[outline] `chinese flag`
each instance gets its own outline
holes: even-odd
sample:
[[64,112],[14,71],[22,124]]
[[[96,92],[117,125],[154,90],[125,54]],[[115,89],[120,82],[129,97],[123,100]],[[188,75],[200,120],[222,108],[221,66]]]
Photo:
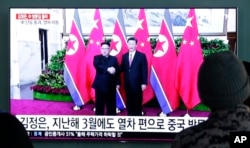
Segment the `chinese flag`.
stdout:
[[[118,9],[118,14],[114,29],[111,42],[111,50],[110,55],[115,56],[117,57],[119,65],[121,64],[122,56],[124,53],[128,52],[128,48],[126,40],[126,35],[125,26],[124,22],[122,9]],[[125,96],[124,83],[123,76],[121,76],[121,81],[120,90],[117,90],[116,97],[116,103],[117,108],[121,110],[125,109]]]
[[177,91],[175,87],[176,66],[177,56],[176,52],[175,45],[172,33],[172,26],[170,18],[169,10],[167,9],[166,9],[164,14],[164,18],[161,25],[158,41],[156,45],[155,52],[153,56],[152,63],[152,68],[150,77],[150,81],[157,99],[161,108],[163,113],[167,114],[171,112],[176,109],[179,105],[179,96]]
[[[140,9],[138,19],[137,29],[135,33],[135,37],[136,37],[138,41],[137,46],[137,50],[143,52],[146,56],[148,64],[148,83],[150,79],[151,64],[152,60],[152,49],[151,47],[149,35],[147,22],[146,18],[145,11],[144,9]],[[143,104],[147,103],[148,102],[153,99],[154,95],[152,87],[150,83],[149,82],[146,88],[143,93]]]
[[197,85],[197,81],[198,71],[200,66],[203,61],[202,49],[200,43],[198,31],[196,18],[195,11],[194,9],[190,9],[188,15],[186,27],[182,38],[182,41],[180,49],[178,56],[177,64],[176,81],[176,87],[182,99],[188,110],[192,109],[194,107],[200,103],[200,99],[198,93]]
[[65,58],[64,69],[64,79],[75,105],[80,106],[84,105],[86,103],[91,100],[87,97],[88,92],[85,87],[86,82],[85,81],[82,77],[84,73],[84,68],[80,68],[84,66],[85,50],[86,52],[84,42],[82,36],[82,31],[79,18],[78,10],[76,9],[74,13],[74,17],[72,23],[71,29],[67,46]]
[[88,48],[85,60],[85,71],[86,69],[85,76],[84,76],[87,82],[86,86],[88,90],[89,94],[89,96],[95,103],[95,91],[92,87],[92,83],[93,83],[96,72],[93,64],[94,56],[101,53],[100,51],[101,47],[101,42],[105,41],[104,40],[104,35],[103,30],[102,23],[100,15],[100,10],[98,9],[95,10],[94,19],[94,25],[89,37]]

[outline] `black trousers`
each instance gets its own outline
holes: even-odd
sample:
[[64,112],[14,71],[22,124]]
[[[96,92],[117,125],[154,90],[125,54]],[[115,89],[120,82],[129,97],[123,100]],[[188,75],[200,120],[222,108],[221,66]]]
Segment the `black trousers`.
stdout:
[[105,106],[106,108],[106,112],[107,110],[106,114],[109,115],[116,115],[116,91],[103,92],[96,90],[95,89],[96,101],[96,105],[95,103],[96,107],[96,115],[105,115]]
[[127,111],[129,116],[142,116],[142,99],[143,95],[142,91],[135,91],[130,88],[130,87],[126,87],[128,88],[125,88],[126,98]]

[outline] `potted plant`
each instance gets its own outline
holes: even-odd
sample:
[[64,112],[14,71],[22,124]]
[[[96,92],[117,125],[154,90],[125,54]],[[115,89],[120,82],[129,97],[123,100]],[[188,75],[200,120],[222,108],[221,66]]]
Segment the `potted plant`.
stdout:
[[64,81],[63,72],[64,57],[65,55],[66,49],[62,49],[57,51],[56,54],[51,57],[50,62],[51,63],[47,64],[45,69],[40,75],[35,85],[30,88],[34,91],[33,92],[34,99],[48,100],[57,101],[72,101],[72,99]]

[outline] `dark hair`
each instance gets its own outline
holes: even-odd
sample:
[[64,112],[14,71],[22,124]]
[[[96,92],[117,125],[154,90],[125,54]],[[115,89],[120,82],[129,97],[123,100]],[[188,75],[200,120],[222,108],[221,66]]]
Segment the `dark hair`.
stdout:
[[101,43],[101,46],[106,45],[108,45],[110,48],[110,43],[111,42],[105,41]]
[[5,112],[1,112],[0,115],[0,134],[1,138],[0,147],[21,148],[33,148],[32,142],[31,141],[23,124],[13,115],[9,113]]
[[136,42],[136,45],[138,41],[137,40],[135,37],[131,37],[127,39],[127,43],[128,42],[131,40]]

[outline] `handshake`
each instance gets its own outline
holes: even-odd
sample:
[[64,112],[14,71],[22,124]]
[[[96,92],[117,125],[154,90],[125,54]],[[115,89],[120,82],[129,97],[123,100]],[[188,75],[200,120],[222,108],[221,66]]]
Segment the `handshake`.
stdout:
[[116,71],[117,70],[113,67],[108,67],[107,70],[110,74],[114,75]]

